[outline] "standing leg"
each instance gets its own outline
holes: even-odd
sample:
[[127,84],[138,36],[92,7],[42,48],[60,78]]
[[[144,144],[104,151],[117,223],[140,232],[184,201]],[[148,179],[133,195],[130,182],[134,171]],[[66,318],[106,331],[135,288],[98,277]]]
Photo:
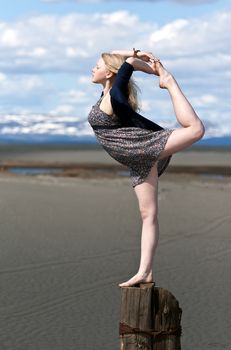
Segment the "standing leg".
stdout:
[[156,75],[160,76],[160,87],[167,89],[171,97],[176,117],[178,121],[182,127],[174,130],[169,137],[166,143],[165,148],[161,153],[160,158],[164,158],[188,147],[203,137],[204,133],[204,126],[202,122],[199,118],[191,105],[181,90],[178,84],[174,78],[163,66],[160,62],[154,62],[152,66],[153,70]]
[[132,286],[139,283],[144,282],[153,282],[153,274],[152,270],[153,264],[153,260],[156,249],[158,243],[159,231],[158,221],[157,217],[158,211],[158,183],[157,162],[151,170],[148,176],[142,184],[136,185],[134,189],[138,199],[139,207],[142,220],[141,248],[140,265],[137,274],[127,281],[118,286]]

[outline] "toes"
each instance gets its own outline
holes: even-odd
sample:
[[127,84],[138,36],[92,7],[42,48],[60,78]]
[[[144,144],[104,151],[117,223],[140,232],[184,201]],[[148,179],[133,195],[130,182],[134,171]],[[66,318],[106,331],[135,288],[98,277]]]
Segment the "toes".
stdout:
[[119,283],[119,287],[129,287],[133,285],[132,283],[125,282],[120,284]]
[[121,287],[131,287],[136,285],[144,281],[142,278],[135,278],[137,279],[132,279],[118,285]]
[[129,283],[129,281],[125,282],[124,282],[120,284],[119,283],[119,287],[127,287],[132,286],[132,283]]
[[126,287],[131,286],[125,283],[121,283],[123,284],[119,284],[119,287]]

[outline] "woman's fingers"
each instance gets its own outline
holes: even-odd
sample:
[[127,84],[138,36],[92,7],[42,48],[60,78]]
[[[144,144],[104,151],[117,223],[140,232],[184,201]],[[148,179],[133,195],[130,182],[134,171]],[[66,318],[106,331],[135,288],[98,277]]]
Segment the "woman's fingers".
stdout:
[[150,60],[150,57],[147,53],[141,52],[140,51],[140,55],[138,55],[139,58],[147,62]]
[[148,61],[149,61],[149,58],[150,60],[152,54],[148,52],[141,51],[140,50],[137,54],[138,57],[143,60]]
[[156,62],[160,61],[160,59],[152,54],[151,53],[150,60],[152,62]]
[[160,60],[159,58],[155,57],[153,58],[150,59],[150,60],[152,63],[157,62],[161,61]]
[[141,59],[147,62],[149,62],[150,60],[151,63],[160,61],[160,59],[156,57],[150,52],[145,52],[141,51],[137,53],[137,56]]

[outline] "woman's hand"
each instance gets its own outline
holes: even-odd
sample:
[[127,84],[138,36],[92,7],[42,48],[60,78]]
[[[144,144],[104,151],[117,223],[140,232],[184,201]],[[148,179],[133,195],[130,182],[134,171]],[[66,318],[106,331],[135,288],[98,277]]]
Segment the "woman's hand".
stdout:
[[151,66],[152,62],[150,60],[147,62],[145,62],[141,59],[137,57],[138,58],[132,57],[128,57],[126,61],[127,62],[133,66],[135,71],[141,71],[145,73],[152,74],[154,74],[154,72]]
[[151,63],[159,61],[159,58],[155,57],[151,52],[138,51],[136,54],[136,57],[146,62],[150,62]]

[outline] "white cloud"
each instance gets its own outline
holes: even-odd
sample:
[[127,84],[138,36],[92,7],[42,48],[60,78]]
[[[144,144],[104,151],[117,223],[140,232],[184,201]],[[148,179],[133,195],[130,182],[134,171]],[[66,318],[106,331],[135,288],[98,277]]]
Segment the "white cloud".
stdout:
[[208,106],[209,107],[212,105],[216,105],[219,101],[217,96],[206,94],[208,95],[203,95],[199,97],[195,97],[191,99],[191,104],[192,102],[193,106],[198,107]]
[[[230,38],[231,22],[231,12],[221,12],[208,17],[206,16],[198,19],[176,20],[160,28],[152,33],[150,37],[150,47],[158,52],[158,54],[173,58],[181,58],[181,60],[187,59],[201,60],[201,55],[206,55],[213,61],[216,57],[224,61],[229,61],[231,50],[227,45]],[[219,63],[217,60],[217,66]]]
[[177,41],[178,39],[178,33],[183,31],[186,26],[187,26],[188,22],[187,20],[180,19],[168,24],[156,31],[152,34],[150,39],[151,43],[149,44],[154,45],[167,39],[168,40],[171,42],[173,41]]
[[2,33],[0,38],[0,42],[3,46],[11,48],[18,47],[21,45],[21,44],[18,33],[16,30],[8,28],[6,28]]
[[[112,13],[81,14],[75,13],[63,16],[47,15],[36,16],[12,23],[3,23],[0,32],[0,46],[2,57],[0,64],[1,71],[29,72],[68,72],[85,73],[90,70],[100,52],[118,48],[140,47],[148,50],[152,50],[155,54],[168,62],[168,60],[177,67],[177,65],[188,65],[191,69],[200,67],[199,62],[205,62],[214,67],[224,63],[226,67],[230,65],[231,59],[231,50],[227,44],[230,38],[229,34],[231,30],[231,13],[227,12],[217,13],[212,16],[195,19],[179,19],[160,27],[155,23],[141,21],[137,16],[126,11],[116,11]],[[5,40],[8,36],[11,40]]]
[[52,15],[43,15],[26,18],[15,22],[3,23],[0,29],[0,48],[2,55],[2,59],[0,63],[0,68],[2,72],[7,71],[22,72],[20,71],[41,72],[45,72],[50,71],[55,72],[87,72],[89,69],[89,62],[91,65],[102,50],[111,50],[115,44],[123,41],[123,45],[131,46],[134,42],[135,33],[134,28],[137,28],[137,33],[142,32],[142,28],[147,31],[156,29],[156,25],[150,24],[142,24],[137,16],[125,11],[116,11],[112,13],[96,13],[91,15],[85,14],[72,13],[64,16]]
[[[63,101],[74,104],[87,103],[85,102],[89,101],[89,97],[86,92],[80,90],[76,90],[72,89],[72,90],[65,92],[61,93],[60,96]],[[88,80],[88,85],[89,83],[89,78]]]
[[64,114],[68,114],[72,112],[73,112],[74,109],[72,105],[67,105],[68,104],[64,105],[60,105],[55,108],[55,109],[50,112],[52,114],[58,115],[62,114],[66,115]]
[[7,78],[5,74],[1,73],[0,74],[0,83],[6,80]]
[[148,100],[142,99],[141,106],[141,108],[144,113],[147,112],[151,111],[152,109],[152,105],[150,100]]
[[82,123],[78,117],[74,116],[60,116],[49,114],[38,114],[28,113],[24,112],[26,113],[16,114],[3,114],[0,119],[0,123],[3,124],[17,124],[21,126],[43,125],[52,123],[59,124],[68,124],[80,122]]
[[27,97],[28,95],[29,94],[40,93],[43,88],[45,88],[44,83],[41,77],[37,75],[7,75],[0,73],[0,96],[7,96],[14,97],[14,96],[18,98],[21,97]]
[[[89,75],[81,75],[80,77],[79,75],[78,82],[81,84],[87,85],[85,84],[89,85],[90,77]],[[231,70],[230,73],[231,75]]]
[[44,57],[47,53],[47,49],[46,49],[42,47],[36,47],[29,51],[28,51],[24,49],[19,49],[16,53],[17,57],[39,57],[37,58]]
[[19,115],[15,114],[4,114],[6,115],[1,115],[0,122],[3,125],[0,129],[0,135],[17,135],[21,136],[26,135],[62,135],[68,137],[73,136],[77,137],[80,136],[84,136],[93,135],[92,130],[89,125],[86,121],[80,121],[78,117],[64,116],[65,117],[52,115],[32,114],[28,115],[24,114]]

